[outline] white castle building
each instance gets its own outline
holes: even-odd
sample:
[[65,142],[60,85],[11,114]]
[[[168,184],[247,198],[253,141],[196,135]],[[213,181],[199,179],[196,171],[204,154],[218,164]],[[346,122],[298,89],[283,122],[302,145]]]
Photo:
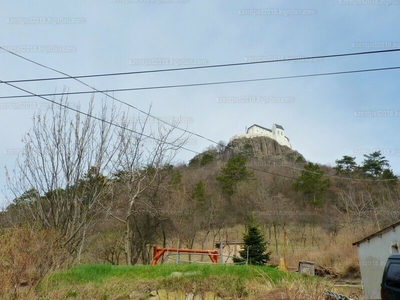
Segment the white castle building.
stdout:
[[268,129],[259,125],[255,124],[246,129],[246,134],[239,134],[234,136],[229,140],[231,141],[235,139],[245,138],[262,137],[268,137],[277,141],[280,145],[290,147],[288,148],[292,149],[292,147],[289,140],[285,135],[284,129],[281,125],[275,124],[273,124],[272,129]]

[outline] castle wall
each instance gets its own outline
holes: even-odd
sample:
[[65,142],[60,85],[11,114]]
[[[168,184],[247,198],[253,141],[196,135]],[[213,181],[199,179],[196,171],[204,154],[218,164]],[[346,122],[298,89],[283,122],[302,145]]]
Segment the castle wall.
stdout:
[[282,139],[281,140],[277,140],[278,143],[284,146],[286,146],[292,149],[292,147],[287,137],[282,137]]
[[260,135],[270,137],[270,138],[274,138],[272,131],[268,131],[262,128],[254,126],[253,126],[248,129],[247,134],[251,134],[255,135],[260,136]]
[[238,134],[232,137],[230,140],[231,141],[235,139],[245,138],[264,137],[268,137],[273,139],[283,146],[286,146],[292,149],[292,147],[288,139],[284,134],[284,130],[277,128],[274,123],[273,128],[273,130],[271,131],[261,128],[257,126],[253,126],[248,129],[246,134]]
[[287,139],[284,134],[284,131],[276,127],[274,123],[274,125],[272,131],[274,138],[279,144],[284,145]]

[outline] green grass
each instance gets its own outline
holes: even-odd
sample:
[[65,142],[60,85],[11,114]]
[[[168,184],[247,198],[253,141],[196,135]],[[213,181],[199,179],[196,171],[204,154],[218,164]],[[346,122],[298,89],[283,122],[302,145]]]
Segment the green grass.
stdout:
[[138,291],[144,295],[152,290],[164,289],[168,291],[180,291],[199,293],[203,293],[207,291],[212,291],[227,297],[242,297],[248,295],[253,286],[260,286],[266,284],[275,285],[285,277],[285,273],[271,267],[250,266],[242,265],[215,265],[181,264],[175,265],[169,264],[152,266],[148,265],[126,266],[96,265],[89,265],[79,266],[49,274],[41,283],[36,290],[37,294],[55,299],[84,299],[83,294],[98,299],[125,299],[134,291]]
[[160,265],[152,266],[148,265],[128,266],[96,265],[87,265],[74,267],[70,269],[53,273],[48,278],[49,281],[56,282],[61,282],[73,284],[81,284],[90,282],[95,283],[100,283],[110,278],[117,277],[121,279],[140,280],[145,280],[162,279],[170,276],[174,272],[189,273],[184,275],[197,278],[204,278],[214,276],[233,276],[241,278],[264,278],[268,277],[272,282],[276,282],[282,277],[284,273],[274,268],[268,267],[252,266],[216,265],[205,265],[183,264],[177,265]]

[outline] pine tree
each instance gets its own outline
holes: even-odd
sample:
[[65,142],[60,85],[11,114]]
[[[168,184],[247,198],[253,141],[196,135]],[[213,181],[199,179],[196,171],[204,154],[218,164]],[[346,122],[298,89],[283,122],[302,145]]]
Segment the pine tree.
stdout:
[[310,203],[314,205],[320,204],[322,201],[322,197],[331,184],[329,178],[324,178],[324,173],[322,169],[316,164],[310,162],[305,165],[303,170],[300,175],[293,184],[293,189],[297,192],[301,192],[310,199]]
[[246,165],[246,158],[240,155],[236,155],[228,160],[225,166],[220,171],[221,175],[216,178],[223,192],[228,196],[232,196],[236,190],[237,186],[239,182],[248,180],[253,179],[253,172],[247,170]]
[[234,257],[233,260],[236,263],[246,263],[254,265],[264,265],[270,260],[270,256],[271,252],[266,252],[267,249],[265,240],[259,228],[255,223],[253,216],[249,222],[251,223],[247,227],[247,232],[243,236],[244,246],[243,250],[239,251],[240,257]]
[[336,167],[333,168],[336,170],[336,175],[342,175],[349,176],[355,172],[358,168],[357,164],[355,161],[356,158],[354,157],[349,156],[345,155],[342,159],[334,161],[336,162]]

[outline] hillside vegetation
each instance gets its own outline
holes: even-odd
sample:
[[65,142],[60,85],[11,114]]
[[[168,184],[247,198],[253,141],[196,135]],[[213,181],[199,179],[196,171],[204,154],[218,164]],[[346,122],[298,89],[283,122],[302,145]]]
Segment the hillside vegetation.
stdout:
[[[387,160],[379,151],[365,155],[361,165],[355,164],[355,158],[345,155],[337,160],[334,168],[307,162],[302,155],[266,137],[239,140],[226,145],[222,142],[197,155],[186,165],[173,165],[173,159],[176,151],[185,145],[185,136],[179,136],[173,146],[169,141],[174,131],[160,127],[155,131],[148,132],[148,124],[135,124],[135,130],[128,130],[132,123],[122,117],[122,123],[127,127],[114,129],[106,122],[95,122],[90,119],[70,118],[64,110],[52,108],[47,116],[37,116],[31,133],[25,137],[26,151],[18,160],[16,170],[7,172],[9,188],[15,195],[13,202],[1,213],[0,266],[2,283],[1,292],[10,295],[22,287],[34,287],[51,271],[81,264],[147,265],[151,262],[153,246],[214,249],[217,242],[241,242],[245,228],[251,218],[255,220],[264,235],[272,265],[277,265],[281,257],[285,257],[289,269],[296,269],[300,260],[310,260],[334,274],[344,276],[358,276],[357,253],[351,243],[398,220],[400,199],[399,186]],[[171,257],[165,256],[160,263],[167,263]],[[188,255],[181,260],[194,258]]]

